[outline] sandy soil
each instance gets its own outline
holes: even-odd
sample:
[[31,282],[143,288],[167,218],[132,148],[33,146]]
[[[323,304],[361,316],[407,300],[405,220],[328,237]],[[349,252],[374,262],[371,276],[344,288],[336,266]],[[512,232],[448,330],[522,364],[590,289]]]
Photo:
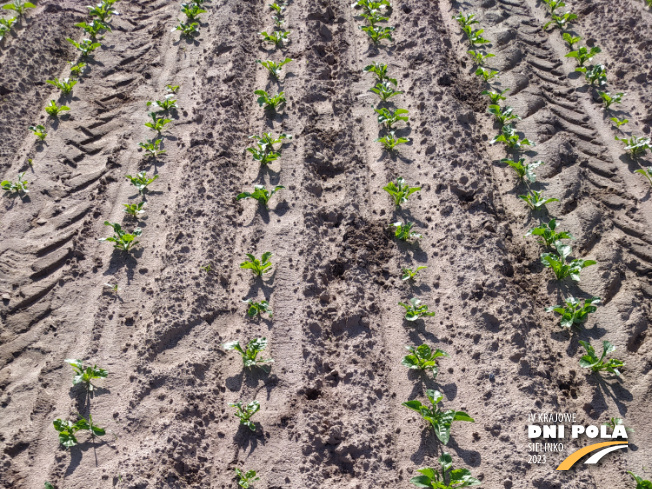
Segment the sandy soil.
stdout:
[[[632,488],[626,469],[649,475],[652,454],[652,345],[647,334],[652,292],[652,206],[649,186],[624,151],[594,93],[575,72],[559,32],[542,33],[546,10],[534,0],[394,1],[395,41],[382,49],[370,47],[349,0],[291,0],[286,16],[292,42],[280,52],[264,47],[257,32],[273,28],[265,0],[212,0],[202,18],[201,33],[193,43],[172,32],[181,2],[160,0],[119,1],[120,13],[69,103],[72,111],[55,124],[42,108],[59,94],[44,80],[66,76],[75,53],[64,37],[81,37],[73,24],[86,19],[85,0],[43,0],[0,49],[0,178],[27,171],[29,198],[3,197],[0,236],[0,488],[41,488],[47,479],[60,488],[231,488],[235,466],[258,470],[261,488],[407,488],[416,468],[435,464],[442,447],[424,423],[400,404],[436,387],[445,394],[444,407],[467,411],[477,422],[456,424],[447,450],[489,488]],[[599,261],[583,272],[581,284],[557,283],[539,261],[540,247],[524,233],[537,222],[517,197],[525,189],[502,163],[506,150],[488,144],[497,132],[453,14],[460,9],[476,13],[496,55],[491,64],[502,72],[497,86],[511,87],[509,102],[523,118],[517,128],[538,144],[525,154],[545,161],[537,188],[561,200],[548,208],[574,236],[574,254]],[[573,30],[604,51],[597,59],[609,68],[609,90],[628,93],[617,112],[630,118],[628,130],[649,136],[652,122],[652,14],[640,1],[572,0],[568,4],[580,17]],[[619,415],[635,430],[628,453],[614,453],[596,466],[555,473],[555,463],[529,464],[526,429],[529,412],[575,412],[582,423],[598,424]],[[392,100],[410,111],[410,126],[397,131],[412,141],[391,158],[374,141],[380,132],[373,113],[372,77],[361,70],[372,61],[387,61],[404,94]],[[151,137],[145,102],[164,97],[166,84],[180,85],[178,112],[165,136],[166,155],[154,163],[146,161],[137,143]],[[612,340],[626,366],[622,380],[600,380],[579,368],[580,340]],[[604,303],[583,328],[571,334],[560,329],[558,317],[543,310],[568,294],[603,297]],[[69,450],[59,447],[52,420],[89,413],[109,434]],[[270,372],[243,373],[239,357],[221,347],[225,341],[267,336],[275,363]],[[436,382],[400,365],[405,346],[425,342],[449,352]],[[245,151],[249,136],[267,131],[293,134],[279,160],[262,170]],[[111,372],[91,400],[71,386],[70,357],[98,364]],[[141,249],[130,258],[97,239],[108,235],[106,220],[142,227]],[[121,205],[140,198],[124,176],[143,169],[160,175],[147,196],[147,211],[137,223],[126,218]],[[424,189],[396,212],[382,186],[399,176]],[[239,268],[245,253],[273,252],[274,272],[259,282]],[[285,186],[265,211],[250,199],[236,202],[234,196],[258,183]],[[285,90],[287,109],[270,119],[255,102],[254,89]],[[239,426],[229,402],[260,400],[256,434]],[[416,246],[396,242],[386,231],[391,221],[411,219],[424,236]],[[398,303],[417,294],[437,316],[408,324]],[[254,60],[283,56],[294,58],[278,84]],[[270,300],[274,319],[249,320],[242,299]],[[428,265],[414,286],[400,281],[400,268]],[[48,125],[47,145],[38,146],[27,127],[37,122]],[[117,296],[104,287],[107,282],[119,284]]]

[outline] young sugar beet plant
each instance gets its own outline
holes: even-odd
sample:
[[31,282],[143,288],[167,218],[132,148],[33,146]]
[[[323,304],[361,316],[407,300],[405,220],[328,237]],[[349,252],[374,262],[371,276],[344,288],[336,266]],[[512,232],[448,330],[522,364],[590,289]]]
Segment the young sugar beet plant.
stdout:
[[0,184],[0,188],[1,188],[10,194],[24,194],[29,193],[28,186],[28,181],[23,179],[26,172],[18,173],[18,179],[15,183],[9,180],[3,180]]
[[647,167],[649,168],[644,168],[635,170],[636,173],[640,173],[641,174],[649,181],[650,185],[652,185],[652,167]]
[[651,142],[650,138],[633,136],[633,135],[629,138],[620,138],[616,136],[615,140],[621,141],[625,145],[624,149],[628,152],[631,157],[635,159],[645,154],[647,150],[652,150]]
[[155,131],[160,135],[165,128],[168,123],[172,122],[172,120],[162,115],[161,116],[161,112],[149,112],[148,114],[152,120],[152,122],[148,122],[143,125],[150,128]]
[[257,302],[252,299],[248,299],[242,301],[248,305],[247,311],[247,315],[251,318],[257,317],[262,317],[262,314],[268,314],[270,320],[273,318],[273,312],[267,300]]
[[502,107],[496,104],[493,104],[488,106],[487,112],[493,115],[498,123],[502,126],[512,121],[516,121],[521,120],[520,116],[513,114],[513,107],[509,106]]
[[80,431],[88,431],[91,437],[105,435],[105,430],[95,425],[91,416],[89,415],[88,420],[79,415],[80,419],[74,423],[68,420],[56,419],[53,423],[55,429],[59,434],[59,443],[68,449],[79,444],[75,434]]
[[554,218],[545,223],[543,223],[536,227],[529,230],[526,234],[526,236],[530,236],[530,235],[539,237],[542,239],[537,240],[540,244],[550,248],[554,245],[554,243],[563,239],[574,239],[570,232],[562,231],[557,232],[557,222]]
[[199,22],[183,22],[179,20],[177,25],[173,28],[171,32],[180,31],[181,37],[185,37],[186,39],[190,39],[199,33]]
[[471,476],[471,472],[467,469],[453,469],[452,464],[452,457],[445,451],[438,459],[441,468],[440,470],[428,467],[417,470],[421,475],[412,478],[409,482],[417,487],[435,489],[451,489],[481,485],[481,481]]
[[534,146],[535,143],[526,138],[521,139],[515,130],[513,124],[505,124],[502,128],[501,133],[493,138],[490,143],[492,145],[498,142],[504,143],[507,148],[512,149],[519,149],[524,146]]
[[254,255],[250,254],[246,254],[247,260],[240,264],[240,268],[245,269],[250,269],[255,277],[262,277],[266,273],[270,273],[272,265],[271,260],[272,252],[264,252],[262,255],[260,260],[256,259]]
[[[480,51],[472,50],[467,51],[478,67],[482,67],[485,66],[485,60],[488,58],[495,57],[495,55],[491,53],[487,53]],[[478,74],[476,69],[476,75]]]
[[286,99],[283,90],[278,94],[274,96],[269,94],[266,90],[257,90],[253,93],[258,96],[257,101],[260,106],[265,108],[265,110],[271,113],[275,113],[278,109],[286,103]]
[[565,305],[560,305],[550,306],[545,309],[546,312],[555,312],[561,315],[561,327],[568,328],[575,326],[579,327],[579,325],[585,322],[590,313],[594,313],[598,308],[594,305],[600,303],[601,299],[597,297],[593,297],[585,299],[583,304],[581,304],[581,300],[571,296],[570,296],[565,299]]
[[589,343],[580,340],[579,343],[583,346],[587,353],[587,354],[581,357],[580,362],[580,366],[583,368],[590,368],[593,373],[599,373],[602,371],[606,371],[620,377],[621,373],[618,369],[626,365],[622,360],[612,359],[605,360],[605,357],[616,349],[614,345],[608,341],[603,341],[603,351],[600,357],[596,355],[595,350]]
[[230,403],[229,406],[236,408],[236,412],[234,415],[240,419],[240,425],[243,425],[247,427],[252,431],[256,431],[256,427],[253,421],[251,421],[251,417],[260,410],[260,405],[258,401],[254,400],[246,405],[244,407],[241,401],[234,403]]
[[598,95],[602,101],[606,109],[610,109],[611,105],[615,103],[620,104],[625,93],[621,92],[617,93],[613,95],[610,92],[598,91]]
[[45,141],[46,138],[48,133],[46,132],[46,128],[42,125],[32,125],[34,126],[29,126],[29,131],[30,129],[33,133],[39,140],[41,142]]
[[[601,53],[601,49],[597,46],[592,47],[589,49],[581,45],[577,50],[572,51],[565,55],[565,57],[574,58],[578,64],[578,68],[584,67],[586,63],[591,61],[591,60],[596,54]],[[576,69],[576,71],[582,71]]]
[[255,61],[268,70],[270,76],[273,78],[279,80],[280,72],[283,66],[293,61],[291,58],[287,57],[282,61],[276,62],[269,60],[265,61],[259,60],[261,59]]
[[479,24],[479,21],[475,19],[475,14],[466,14],[461,11],[457,13],[459,14],[453,16],[453,19],[456,20],[463,29],[474,24]]
[[400,144],[406,144],[410,142],[410,139],[401,137],[396,137],[395,131],[390,131],[388,134],[375,140],[375,142],[380,142],[385,150],[389,153],[393,153]]
[[615,124],[616,128],[620,129],[621,126],[628,123],[630,121],[627,119],[621,119],[617,117],[611,117],[610,120]]
[[439,370],[438,369],[437,358],[450,356],[447,353],[439,349],[433,351],[430,346],[423,344],[417,347],[411,346],[406,346],[406,348],[410,353],[403,358],[401,364],[409,368],[424,371],[430,371],[434,379],[436,379]]
[[184,3],[181,4],[181,11],[186,15],[188,22],[193,22],[199,20],[200,14],[208,12],[200,6],[197,1],[192,2]]
[[148,179],[147,176],[146,171],[140,171],[135,177],[130,175],[126,175],[125,178],[131,182],[138,190],[139,194],[144,194],[148,190],[148,186],[159,178],[158,174],[154,175],[153,177]]
[[277,160],[281,154],[280,149],[276,150],[274,147],[275,144],[281,144],[285,140],[291,140],[293,136],[282,133],[277,137],[270,133],[265,133],[261,136],[253,135],[249,137],[256,141],[256,147],[246,148],[252,155],[255,161],[258,161],[263,166],[267,165],[271,162]]
[[586,81],[590,83],[591,86],[593,86],[597,83],[600,87],[607,83],[607,74],[606,69],[604,65],[598,64],[600,65],[592,65],[589,67],[578,67],[575,71],[584,73]]
[[552,16],[552,20],[546,23],[542,29],[547,30],[550,25],[553,25],[553,30],[555,26],[556,27],[563,31],[563,30],[567,29],[568,24],[577,19],[578,17],[575,13],[567,12],[560,15],[554,14]]
[[388,76],[387,72],[388,68],[387,64],[373,62],[373,63],[365,67],[363,71],[367,73],[371,73],[375,75],[377,82],[388,82],[397,87],[397,80]]
[[500,103],[499,102],[507,99],[504,95],[508,90],[509,92],[509,88],[508,88],[501,91],[491,90],[485,90],[480,93],[489,97],[491,104],[495,105]]
[[255,185],[253,193],[247,192],[242,192],[236,196],[236,200],[238,201],[243,199],[252,198],[258,201],[262,205],[266,208],[268,208],[269,199],[277,192],[286,188],[283,186],[277,185],[270,191],[267,190],[265,185]]
[[89,39],[85,39],[80,42],[78,42],[70,38],[66,38],[66,42],[67,41],[80,51],[83,59],[91,55],[97,48],[101,47],[101,43],[97,42],[93,42],[93,41]]
[[282,26],[286,21],[282,18],[286,8],[283,2],[274,2],[268,5],[273,12],[272,17],[272,21],[273,19],[275,25],[275,29],[281,30]]
[[105,241],[114,243],[114,248],[128,253],[140,243],[135,239],[142,235],[142,228],[135,228],[132,233],[128,233],[123,229],[119,223],[111,223],[105,220],[104,225],[112,227],[115,236],[104,238],[100,238],[99,241]]
[[429,267],[425,266],[418,266],[417,268],[413,270],[412,268],[402,268],[402,274],[403,274],[401,278],[402,281],[415,281],[417,277],[418,272]]
[[523,195],[519,195],[518,198],[524,201],[532,211],[537,211],[545,209],[545,206],[553,202],[557,202],[560,200],[555,198],[550,198],[546,199],[543,195],[541,191],[531,190],[527,194]]
[[145,151],[147,158],[155,158],[166,153],[166,150],[161,149],[162,138],[155,138],[157,139],[148,140],[144,143],[138,143],[139,146]]
[[80,62],[69,62],[70,66],[71,64],[70,71],[72,76],[75,77],[80,78],[83,74],[84,70],[87,65],[85,62],[78,61]]
[[382,101],[386,101],[393,97],[404,93],[405,92],[395,90],[394,86],[390,80],[385,80],[381,81],[378,81],[375,86],[370,89],[370,91],[376,93]]
[[486,83],[497,77],[499,75],[499,71],[488,68],[486,68],[481,66],[477,68],[475,72],[476,76],[480,76],[483,80]]
[[59,106],[54,100],[51,100],[50,104],[46,105],[45,110],[48,115],[54,118],[57,118],[61,112],[68,111],[71,109],[67,106],[63,105]]
[[259,367],[265,370],[265,364],[273,363],[273,359],[258,359],[258,354],[267,347],[267,340],[264,338],[257,338],[250,340],[247,344],[245,349],[243,349],[238,340],[226,343],[222,346],[228,351],[235,350],[241,354],[243,362],[245,368]]
[[428,306],[424,304],[421,304],[421,300],[413,296],[407,303],[399,302],[398,304],[405,308],[406,311],[405,318],[408,321],[415,321],[423,317],[434,317],[436,313],[428,311]]
[[89,16],[93,18],[96,17],[103,22],[107,21],[114,15],[119,15],[119,14],[112,5],[118,1],[116,0],[104,0],[101,2],[94,6],[86,6],[89,10]]
[[142,201],[138,203],[128,204],[122,204],[125,208],[125,213],[133,218],[137,218],[137,217],[145,212],[144,207],[146,202]]
[[[644,480],[642,477],[638,476],[631,471],[627,471],[628,474],[633,478],[637,485],[636,484],[636,489],[652,489],[652,482],[649,480]],[[652,7],[652,0],[646,0],[648,4],[648,6]]]
[[567,263],[567,259],[572,252],[571,246],[564,244],[557,240],[554,244],[555,252],[541,254],[541,261],[544,266],[552,269],[557,280],[561,281],[569,276],[574,282],[579,282],[581,270],[597,263],[596,261],[590,260],[574,259]]
[[236,477],[238,484],[241,488],[246,489],[252,487],[253,482],[257,481],[261,478],[257,476],[257,472],[253,470],[244,471],[238,468],[235,468]]
[[88,392],[93,392],[95,388],[92,382],[93,380],[98,379],[106,378],[108,374],[107,370],[101,368],[96,365],[90,366],[84,366],[81,360],[71,359],[63,360],[72,367],[75,375],[72,382],[74,386],[81,384],[83,384],[85,388]]
[[5,10],[9,10],[15,12],[18,18],[23,17],[27,9],[32,9],[37,7],[33,3],[22,0],[13,0],[13,2],[7,4],[2,7]]
[[154,102],[148,101],[146,105],[149,107],[155,104],[162,109],[161,111],[166,113],[170,111],[178,109],[177,102],[176,98],[174,100],[175,94],[167,94],[163,100],[159,100]]
[[456,421],[474,422],[473,418],[463,411],[448,410],[444,411],[436,405],[443,400],[443,396],[439,391],[428,389],[426,395],[432,406],[431,408],[417,400],[409,401],[402,403],[402,405],[420,414],[425,421],[429,422],[434,430],[436,436],[442,444],[446,445],[449,442],[452,423]]
[[382,40],[387,40],[393,42],[392,34],[396,28],[392,26],[369,25],[367,26],[358,26],[362,31],[366,33],[374,45],[378,45]]
[[94,41],[103,31],[112,32],[111,27],[106,23],[98,19],[94,19],[89,23],[83,22],[75,24],[75,27],[78,27],[84,30],[90,37]]
[[400,207],[402,204],[407,203],[410,195],[421,190],[421,187],[412,187],[405,183],[404,177],[399,177],[395,183],[390,181],[383,189],[391,196],[394,201],[396,208]]
[[506,158],[505,159],[501,159],[501,163],[507,164],[509,166],[514,169],[519,179],[527,181],[533,184],[536,180],[536,175],[534,172],[535,169],[544,164],[544,162],[540,160],[526,163],[524,158],[521,158],[517,161]]
[[406,109],[401,109],[399,108],[393,111],[387,108],[373,108],[378,115],[377,119],[379,124],[384,125],[387,130],[391,131],[394,125],[401,121],[408,123],[409,117],[406,115],[410,112]]
[[281,30],[269,33],[265,31],[259,33],[263,40],[263,42],[269,43],[274,45],[276,49],[282,48],[285,43],[286,45],[289,41],[289,35],[292,33],[289,31],[279,31]]
[[398,240],[406,242],[415,241],[422,238],[422,235],[412,230],[414,223],[410,222],[402,223],[404,222],[396,222],[391,225],[394,229],[394,235]]
[[14,24],[18,21],[18,17],[12,17],[8,18],[0,18],[0,44],[3,40],[12,29]]

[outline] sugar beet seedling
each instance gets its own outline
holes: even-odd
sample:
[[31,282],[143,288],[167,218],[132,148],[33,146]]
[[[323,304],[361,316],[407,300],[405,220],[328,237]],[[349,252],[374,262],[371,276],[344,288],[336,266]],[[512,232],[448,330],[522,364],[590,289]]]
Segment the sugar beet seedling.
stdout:
[[555,312],[561,315],[561,327],[566,328],[570,328],[573,326],[578,326],[586,321],[588,315],[598,310],[595,305],[600,303],[601,299],[597,297],[588,298],[584,300],[584,304],[580,304],[580,299],[570,296],[565,299],[565,304],[552,306],[545,309],[546,312]]
[[402,405],[420,414],[424,420],[430,423],[437,437],[442,444],[446,445],[450,438],[451,424],[456,421],[474,422],[474,419],[465,412],[461,411],[449,410],[443,411],[436,405],[443,400],[443,396],[439,391],[427,389],[426,395],[432,406],[431,408],[417,400],[409,401],[402,403]]
[[252,487],[253,482],[261,479],[257,475],[257,471],[251,470],[245,471],[238,468],[234,468],[238,484],[241,488],[246,489]]
[[452,458],[449,453],[445,452],[438,459],[441,469],[432,468],[428,467],[416,470],[422,475],[411,478],[409,482],[420,488],[439,489],[450,489],[474,486],[479,486],[481,481],[471,476],[471,472],[467,469],[453,469],[452,464]]
[[274,146],[276,144],[280,144],[285,140],[291,140],[293,136],[282,133],[277,137],[270,133],[265,133],[261,136],[253,135],[249,138],[256,141],[256,147],[246,148],[252,155],[255,161],[259,161],[261,165],[266,165],[279,158],[281,154],[280,149],[275,151]]
[[434,317],[436,313],[428,311],[428,305],[422,304],[420,299],[413,297],[407,303],[399,302],[398,304],[405,308],[406,312],[405,319],[409,321],[415,321],[423,317]]
[[248,299],[242,301],[248,305],[247,312],[248,316],[252,318],[257,317],[255,316],[262,317],[262,314],[268,314],[270,320],[273,318],[273,312],[267,300],[257,302],[252,299]]
[[111,237],[104,238],[100,238],[99,241],[105,241],[114,243],[114,248],[127,252],[129,252],[140,243],[135,239],[142,235],[142,228],[135,228],[131,234],[124,231],[119,223],[111,223],[105,220],[104,224],[112,228],[115,234]]
[[285,189],[284,186],[277,185],[270,191],[266,189],[265,185],[255,185],[254,192],[242,192],[236,196],[236,200],[238,201],[243,199],[252,198],[258,201],[262,205],[266,208],[268,207],[269,200],[274,194],[280,190]]
[[402,223],[404,222],[396,222],[391,225],[394,229],[394,235],[397,239],[401,241],[408,242],[413,240],[415,241],[422,238],[422,235],[412,230],[414,223],[410,222]]
[[234,415],[240,419],[240,424],[246,426],[252,431],[256,431],[255,423],[251,421],[251,417],[260,410],[260,405],[258,401],[254,400],[246,405],[244,407],[241,401],[234,403],[230,403],[229,406],[236,408],[236,412]]
[[93,367],[89,366],[84,366],[81,360],[71,359],[66,359],[65,362],[71,365],[75,374],[73,378],[73,387],[82,383],[88,392],[94,392],[95,386],[91,383],[95,379],[99,379],[106,378],[108,374],[108,371],[95,365]]
[[26,9],[32,9],[37,7],[31,2],[26,2],[23,0],[13,0],[13,2],[7,4],[2,7],[5,10],[10,10],[16,12],[17,17],[19,18],[23,17],[26,12]]
[[59,440],[60,444],[67,448],[69,448],[77,445],[78,441],[75,435],[79,431],[88,431],[91,437],[105,435],[105,430],[95,425],[91,416],[89,415],[88,420],[79,415],[80,419],[77,422],[73,423],[67,420],[57,419],[53,422],[55,430],[59,433]]
[[26,172],[18,173],[18,181],[14,182],[7,180],[0,182],[0,188],[11,194],[16,193],[20,194],[24,194],[29,193],[28,186],[28,181],[23,179]]
[[266,273],[270,273],[272,265],[271,260],[272,252],[264,252],[262,255],[260,260],[256,259],[254,255],[250,254],[246,254],[247,260],[240,264],[240,268],[244,269],[248,269],[252,270],[253,274],[258,277],[262,277]]
[[617,349],[614,345],[608,341],[603,341],[603,351],[600,357],[597,356],[593,347],[587,342],[580,340],[579,342],[588,353],[580,358],[580,366],[583,368],[590,368],[593,373],[599,373],[602,371],[606,371],[617,376],[621,376],[619,369],[625,365],[623,361],[616,359],[609,359],[605,361],[605,356]]
[[403,177],[399,177],[395,183],[390,181],[383,189],[391,196],[394,201],[395,206],[399,207],[403,204],[408,202],[410,195],[421,190],[421,187],[412,187],[408,185],[405,181]]
[[256,338],[249,341],[243,350],[238,340],[225,343],[223,346],[227,351],[235,350],[241,354],[243,362],[245,368],[257,367],[265,369],[265,364],[273,363],[273,359],[259,359],[257,358],[261,351],[267,347],[267,339],[264,337],[260,338]]
[[406,349],[411,353],[404,357],[401,363],[402,365],[412,369],[431,372],[433,379],[436,379],[439,370],[437,360],[437,358],[450,356],[447,353],[439,349],[433,351],[431,347],[425,344],[423,344],[417,347],[411,346],[406,346]]

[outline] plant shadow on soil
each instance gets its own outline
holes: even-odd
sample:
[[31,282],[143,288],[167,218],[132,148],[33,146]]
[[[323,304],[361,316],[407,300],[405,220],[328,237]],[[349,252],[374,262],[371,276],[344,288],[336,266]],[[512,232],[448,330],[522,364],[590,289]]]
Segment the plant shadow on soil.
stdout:
[[633,396],[629,390],[623,385],[622,378],[617,377],[606,379],[598,374],[588,374],[585,376],[587,384],[595,388],[592,400],[590,404],[591,408],[591,412],[586,413],[593,419],[599,419],[609,408],[606,399],[608,396],[616,406],[621,417],[625,417],[628,410],[626,403],[633,401]]
[[98,446],[106,445],[109,442],[98,439],[98,437],[93,436],[87,441],[81,442],[73,448],[69,449],[70,457],[70,462],[66,470],[64,477],[70,477],[81,464],[83,452],[86,452],[92,448],[95,459],[95,466],[99,466],[98,462],[96,450]]
[[276,171],[270,168],[269,165],[261,165],[257,176],[255,181],[260,184],[265,184],[265,176],[269,176],[269,182],[272,187],[277,185],[280,183],[280,179],[281,171]]
[[441,444],[434,434],[434,430],[429,425],[421,431],[420,445],[418,449],[409,459],[416,465],[423,465],[427,458],[439,456],[440,453],[454,451],[457,456],[463,460],[465,465],[469,467],[479,467],[482,461],[482,457],[478,451],[462,449],[455,441],[454,434],[455,424],[453,424],[449,441],[447,445]]
[[69,398],[76,401],[77,409],[78,413],[86,417],[90,414],[90,404],[91,400],[100,395],[106,395],[111,394],[110,389],[101,387],[94,386],[94,390],[90,392],[83,388],[76,389],[80,384],[73,386],[69,391]]
[[11,194],[5,192],[5,196],[10,199],[9,205],[5,205],[6,212],[7,211],[11,210],[15,205],[18,198],[23,204],[31,202],[31,200],[28,194],[20,194],[15,192]]
[[262,291],[265,297],[271,297],[274,287],[274,283],[276,274],[276,270],[274,267],[273,273],[269,274],[262,277],[255,277],[255,281],[251,284],[246,296],[254,298],[257,297],[259,292]]
[[258,367],[247,369],[243,368],[240,373],[227,378],[225,382],[226,388],[233,392],[240,392],[244,383],[251,389],[255,389],[254,399],[262,389],[266,389],[266,398],[268,402],[271,396],[271,392],[279,383],[279,379],[272,371],[268,371]]
[[238,430],[234,436],[233,441],[238,447],[244,451],[248,450],[249,454],[253,453],[257,448],[259,443],[264,446],[265,444],[265,435],[260,423],[254,422],[256,429],[254,433],[247,427],[240,424]]
[[141,247],[128,253],[120,250],[114,249],[107,270],[102,274],[106,277],[107,276],[113,277],[121,268],[126,268],[127,272],[127,285],[130,285],[135,275],[135,271],[138,264],[138,259],[142,257],[143,251]]

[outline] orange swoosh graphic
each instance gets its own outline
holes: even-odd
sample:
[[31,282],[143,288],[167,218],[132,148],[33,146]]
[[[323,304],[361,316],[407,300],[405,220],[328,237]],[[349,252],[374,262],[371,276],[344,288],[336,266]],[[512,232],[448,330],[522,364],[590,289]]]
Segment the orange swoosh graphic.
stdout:
[[594,444],[581,448],[574,452],[565,459],[555,470],[567,470],[571,468],[577,461],[585,455],[591,452],[608,446],[628,444],[628,442],[604,442],[600,443]]

